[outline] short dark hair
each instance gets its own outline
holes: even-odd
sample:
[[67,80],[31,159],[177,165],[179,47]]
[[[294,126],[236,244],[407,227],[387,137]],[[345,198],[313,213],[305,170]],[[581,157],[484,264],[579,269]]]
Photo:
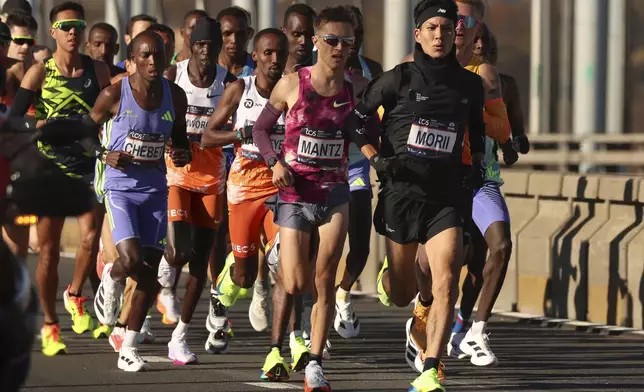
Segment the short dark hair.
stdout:
[[9,13],[7,17],[6,22],[9,28],[16,26],[20,27],[24,27],[32,31],[36,31],[38,28],[38,24],[36,20],[32,15],[25,12],[21,10],[14,10]]
[[115,43],[118,43],[118,33],[116,29],[111,25],[107,23],[103,22],[100,22],[95,24],[89,29],[88,36],[87,38],[91,37],[92,33],[96,30],[102,30],[108,32],[112,37],[115,41]]
[[175,32],[168,26],[163,24],[156,23],[152,25],[146,30],[151,30],[151,31],[164,33],[168,34],[171,38],[173,42],[176,42],[175,36]]
[[334,22],[345,23],[351,24],[354,29],[357,24],[356,18],[352,12],[345,6],[331,6],[333,7],[328,7],[322,10],[316,18],[314,22],[314,27],[316,30],[320,28],[324,25],[330,22]]
[[70,1],[65,2],[52,8],[50,12],[50,23],[54,23],[58,14],[65,11],[74,11],[80,14],[82,19],[86,18],[85,17],[84,7],[80,4],[76,2]]
[[293,14],[298,14],[304,16],[308,18],[313,22],[317,16],[315,11],[311,7],[306,4],[300,3],[296,3],[289,6],[285,12],[284,17],[283,24],[285,27],[288,22],[289,17]]
[[130,19],[127,24],[126,29],[126,33],[127,35],[131,35],[135,23],[138,22],[143,21],[148,22],[152,24],[154,24],[158,23],[157,19],[155,17],[145,14],[140,14],[132,17]]
[[357,6],[349,5],[351,6],[347,6],[347,7],[352,14],[353,14],[356,21],[355,29],[356,28],[360,27],[364,28],[364,18],[360,8],[356,7]]
[[221,18],[228,16],[244,21],[247,25],[251,25],[250,15],[247,11],[242,8],[236,6],[232,6],[223,9],[217,14],[216,21],[221,23]]
[[204,10],[198,9],[195,9],[188,11],[185,15],[183,20],[184,24],[190,17],[195,16],[205,17],[209,17],[209,14]]
[[26,0],[6,0],[2,7],[1,14],[7,14],[16,11],[22,11],[26,13],[31,14],[32,10],[31,4]]
[[256,47],[257,44],[262,37],[269,35],[275,35],[280,37],[280,39],[286,39],[286,37],[283,32],[279,29],[275,28],[267,28],[260,31],[255,35],[254,40],[254,46]]

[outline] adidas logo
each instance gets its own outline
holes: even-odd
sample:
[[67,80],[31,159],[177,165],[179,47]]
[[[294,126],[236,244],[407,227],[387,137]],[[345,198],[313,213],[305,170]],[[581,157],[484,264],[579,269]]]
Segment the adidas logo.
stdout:
[[129,365],[131,365],[135,362],[132,359],[128,358],[124,357],[126,356],[121,356],[121,360],[125,362]]
[[163,120],[171,122],[173,121],[173,118],[170,112],[171,111],[166,111],[166,112],[162,117]]

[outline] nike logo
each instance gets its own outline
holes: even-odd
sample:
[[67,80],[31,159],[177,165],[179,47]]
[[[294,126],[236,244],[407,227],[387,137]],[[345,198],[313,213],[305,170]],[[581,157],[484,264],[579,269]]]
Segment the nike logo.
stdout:
[[213,98],[220,96],[222,94],[212,94],[212,95],[209,93],[207,93],[206,96],[206,98],[210,99]]
[[337,101],[334,101],[333,106],[334,108],[338,108],[346,105],[350,103],[350,102],[337,103]]

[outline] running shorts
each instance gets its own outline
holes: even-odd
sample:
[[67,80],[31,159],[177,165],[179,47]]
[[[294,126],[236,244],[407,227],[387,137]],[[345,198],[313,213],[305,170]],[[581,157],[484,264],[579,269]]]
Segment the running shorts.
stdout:
[[243,202],[236,204],[228,203],[229,213],[229,231],[233,254],[237,258],[244,259],[256,255],[261,246],[260,237],[263,229],[268,243],[268,247],[272,246],[276,236],[279,231],[279,227],[273,222],[275,216],[265,203],[273,195]]
[[224,146],[223,150],[226,162],[226,182],[228,179],[228,175],[230,171],[230,169],[235,158],[234,146],[233,148],[227,148],[227,146]]
[[352,192],[360,190],[367,190],[371,191],[370,174],[370,165],[368,160],[362,158],[362,160],[353,164],[349,165],[348,176],[348,182],[350,186],[350,191]]
[[187,222],[197,227],[208,228],[214,230],[218,228],[222,219],[223,201],[223,193],[218,195],[214,194],[207,194],[190,191],[176,186],[170,186],[168,196],[168,206],[167,213],[169,222],[173,222],[182,221]]
[[483,236],[492,223],[499,222],[504,222],[510,225],[510,219],[507,206],[503,196],[501,193],[499,184],[495,182],[486,182],[474,195],[472,210],[472,219]]
[[374,226],[377,232],[395,242],[400,244],[417,243],[424,244],[430,239],[446,229],[455,228],[464,228],[464,220],[468,212],[467,206],[439,204],[421,201],[405,197],[383,186],[378,195],[378,203],[374,213]]
[[138,238],[143,248],[165,249],[165,238],[167,230],[167,203],[168,197],[165,192],[148,193],[107,190],[105,204],[115,246],[125,239]]
[[285,227],[310,233],[314,232],[317,228],[327,222],[333,209],[346,203],[349,203],[351,198],[350,191],[348,184],[338,184],[331,190],[325,203],[289,202],[285,202],[279,198],[279,194],[272,197],[266,202],[275,215],[274,221],[280,227]]

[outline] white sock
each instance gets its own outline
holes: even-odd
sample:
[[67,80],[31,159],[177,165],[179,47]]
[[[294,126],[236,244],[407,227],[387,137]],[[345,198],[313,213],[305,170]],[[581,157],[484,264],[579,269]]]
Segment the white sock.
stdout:
[[263,280],[257,279],[254,284],[254,292],[258,294],[258,295],[265,296],[268,294],[268,287],[265,281]]
[[486,324],[488,324],[484,321],[476,321],[474,322],[473,323],[471,329],[472,334],[482,334],[485,332]]
[[120,283],[114,280],[111,275],[111,271],[105,276],[104,280],[106,287],[107,290],[111,291],[115,291]]
[[338,287],[336,294],[336,302],[347,303],[349,300],[350,292],[345,290],[340,287]]
[[185,335],[187,332],[189,325],[189,323],[185,323],[180,319],[175,329],[172,334],[172,339],[177,339]]
[[127,329],[122,343],[122,346],[131,347],[136,347],[138,331],[133,331],[129,329]]
[[290,341],[294,341],[297,337],[302,337],[302,332],[299,330],[294,330],[294,331],[290,333],[289,337]]

